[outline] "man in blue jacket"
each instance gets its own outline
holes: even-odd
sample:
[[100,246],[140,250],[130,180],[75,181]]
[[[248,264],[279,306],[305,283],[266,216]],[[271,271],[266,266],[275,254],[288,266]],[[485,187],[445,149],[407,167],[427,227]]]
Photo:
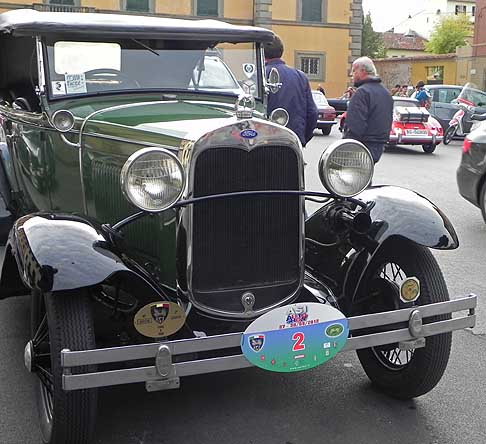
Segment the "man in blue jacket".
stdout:
[[357,140],[363,143],[370,151],[373,157],[374,163],[378,162],[383,153],[385,144],[388,142],[393,118],[393,99],[388,90],[382,85],[381,80],[377,75],[376,69],[371,59],[367,57],[360,57],[353,62],[352,69],[352,73],[354,85],[357,89],[353,95],[349,103],[345,123],[344,138],[349,138]]
[[269,114],[276,108],[285,108],[289,114],[289,121],[287,127],[295,132],[299,138],[303,147],[310,141],[313,136],[313,132],[317,124],[318,111],[313,99],[308,79],[302,71],[287,66],[281,58],[284,50],[283,43],[279,37],[276,35],[272,41],[264,44],[264,48],[267,76],[272,68],[276,68],[279,73],[282,86],[278,92],[274,94],[269,94],[268,99],[268,105],[267,109]]

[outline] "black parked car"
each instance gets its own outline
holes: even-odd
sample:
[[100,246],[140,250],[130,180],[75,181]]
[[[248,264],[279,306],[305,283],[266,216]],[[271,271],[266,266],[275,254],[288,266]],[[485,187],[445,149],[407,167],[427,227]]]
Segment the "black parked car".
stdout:
[[[464,139],[462,159],[459,167],[457,171],[457,182],[460,194],[467,200],[481,209],[483,218],[486,223],[486,123],[482,123]],[[473,118],[478,121],[486,119],[486,115],[475,115]]]

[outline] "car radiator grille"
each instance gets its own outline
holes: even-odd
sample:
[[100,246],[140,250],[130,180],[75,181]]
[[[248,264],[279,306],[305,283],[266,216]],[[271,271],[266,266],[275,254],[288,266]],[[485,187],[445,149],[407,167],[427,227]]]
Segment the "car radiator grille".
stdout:
[[[192,290],[204,292],[257,287],[274,286],[298,281],[300,274],[299,256],[300,252],[299,206],[300,196],[254,196],[213,200],[194,205],[193,212],[192,272]],[[299,190],[299,166],[297,155],[291,148],[284,146],[262,146],[249,151],[232,147],[217,147],[202,152],[197,158],[194,173],[194,197],[231,192],[263,190]]]

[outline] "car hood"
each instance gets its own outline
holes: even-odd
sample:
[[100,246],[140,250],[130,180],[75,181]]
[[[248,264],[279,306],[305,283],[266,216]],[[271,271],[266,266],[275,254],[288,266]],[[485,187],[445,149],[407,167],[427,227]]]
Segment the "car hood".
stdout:
[[234,105],[226,103],[206,102],[186,100],[174,100],[161,102],[137,103],[117,106],[98,111],[88,119],[85,125],[83,136],[90,135],[119,138],[136,141],[150,142],[160,144],[177,145],[180,139],[195,140],[209,131],[229,123],[234,117]]

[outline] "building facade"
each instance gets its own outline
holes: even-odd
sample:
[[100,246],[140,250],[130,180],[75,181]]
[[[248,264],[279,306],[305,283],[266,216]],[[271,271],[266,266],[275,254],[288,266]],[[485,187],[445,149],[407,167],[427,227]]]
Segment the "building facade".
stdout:
[[411,30],[404,34],[392,32],[386,32],[382,33],[387,58],[406,57],[421,55],[425,55],[425,44],[427,40],[414,31]]
[[470,80],[483,90],[486,90],[486,0],[477,0],[476,11],[476,17],[474,35],[472,47],[472,56],[470,74]]
[[428,39],[435,25],[439,22],[441,18],[453,15],[466,14],[474,21],[476,9],[476,0],[426,0],[422,9],[395,27],[394,32],[404,33],[410,30],[415,31],[422,36]]
[[376,66],[385,86],[390,89],[397,84],[416,85],[418,81],[423,81],[427,84],[457,84],[457,54],[445,54],[443,55],[431,55],[411,57],[391,58],[375,60]]
[[46,0],[35,3],[27,3],[23,0],[7,0],[0,3],[0,11],[22,8],[33,8],[41,10],[76,12],[94,12],[157,15],[179,18],[214,18],[237,24],[255,25],[270,28],[280,36],[285,45],[284,60],[290,65],[298,68],[305,72],[314,88],[321,84],[329,97],[341,95],[349,83],[349,71],[350,63],[361,54],[362,0],[179,0]]

